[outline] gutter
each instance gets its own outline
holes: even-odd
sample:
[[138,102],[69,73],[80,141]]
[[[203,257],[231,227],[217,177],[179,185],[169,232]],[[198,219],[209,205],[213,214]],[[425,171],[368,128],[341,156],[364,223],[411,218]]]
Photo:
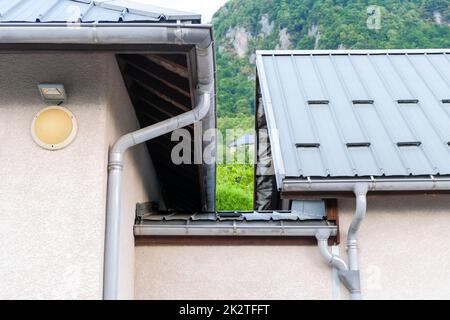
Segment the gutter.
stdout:
[[287,179],[283,180],[282,188],[284,192],[338,192],[340,191],[353,192],[356,184],[360,183],[367,184],[369,192],[386,191],[429,191],[434,190],[439,191],[450,190],[450,177],[440,177],[431,176],[427,177],[401,178],[376,178],[372,177],[368,179],[310,179],[306,180],[302,179]]
[[[195,46],[197,58],[197,76],[198,80],[196,97],[197,105],[193,110],[173,118],[125,135],[119,139],[110,151],[108,169],[108,184],[105,245],[103,298],[109,300],[118,299],[119,262],[120,256],[119,244],[120,238],[120,223],[122,212],[122,189],[123,155],[130,148],[137,145],[182,127],[187,126],[203,119],[210,124],[214,115],[211,108],[215,103],[214,88],[215,77],[214,48],[211,25],[179,24],[139,23],[122,24],[112,23],[2,23],[0,27],[0,43],[9,44],[90,44],[94,45],[113,44],[128,44],[143,45],[154,44],[189,45]],[[210,194],[207,203],[210,210],[214,210],[214,195]],[[206,175],[208,181],[212,180],[215,173],[215,169],[209,168]]]
[[180,24],[138,23],[123,24],[103,23],[72,23],[4,23],[0,24],[0,43],[29,44],[45,43],[50,44],[165,44],[189,44],[194,45],[198,48],[205,49],[213,43],[210,25]]
[[134,230],[135,236],[206,236],[253,237],[257,236],[266,237],[314,237],[318,232],[325,231],[332,236],[337,236],[337,226],[322,222],[318,222],[314,224],[284,225],[283,224],[271,225],[266,222],[260,223],[250,223],[234,221],[227,224],[211,223],[202,222],[198,223],[187,222],[183,224],[172,225],[164,224],[150,224],[142,223],[135,225]]

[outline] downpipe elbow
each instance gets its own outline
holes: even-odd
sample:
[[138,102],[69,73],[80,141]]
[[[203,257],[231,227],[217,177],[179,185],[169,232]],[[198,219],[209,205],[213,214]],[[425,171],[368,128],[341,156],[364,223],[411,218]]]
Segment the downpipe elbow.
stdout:
[[197,108],[194,109],[194,116],[195,122],[199,121],[206,117],[210,109],[211,101],[211,94],[208,92],[203,92],[200,97],[201,100]]
[[368,184],[356,184],[354,189],[354,193],[356,198],[356,206],[355,213],[348,231],[347,244],[348,246],[352,246],[356,245],[357,239],[357,233],[362,222],[366,214],[367,206],[367,200]]

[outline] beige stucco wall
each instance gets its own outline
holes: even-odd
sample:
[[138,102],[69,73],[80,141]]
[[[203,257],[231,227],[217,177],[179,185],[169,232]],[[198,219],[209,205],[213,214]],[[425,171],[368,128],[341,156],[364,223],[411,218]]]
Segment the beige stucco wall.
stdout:
[[[0,244],[0,299],[30,298],[47,299],[99,299],[102,295],[107,158],[108,148],[119,135],[137,128],[137,121],[112,54],[61,53],[57,54],[0,54]],[[120,289],[121,297],[133,298],[134,247],[132,241],[132,226],[136,202],[158,199],[157,188],[147,153],[143,145],[129,153],[126,159],[124,213],[121,257],[124,262]],[[37,89],[38,82],[55,82],[64,84],[68,94],[67,106],[77,118],[79,129],[76,140],[67,148],[56,152],[47,151],[37,146],[32,140],[30,133],[30,124],[35,114],[44,106]]]
[[[332,277],[331,272],[321,259],[315,247],[245,246],[230,247],[226,246],[154,246],[136,248],[136,298],[141,299],[332,299]],[[360,261],[364,299],[400,299],[404,298],[419,299],[450,299],[450,234],[446,231],[450,229],[450,196],[427,197],[423,196],[396,197],[370,198],[367,217],[360,231]],[[343,239],[354,211],[354,199],[344,199],[339,202]],[[346,289],[341,288],[341,298],[349,298]],[[343,244],[340,249],[341,254],[346,252]]]

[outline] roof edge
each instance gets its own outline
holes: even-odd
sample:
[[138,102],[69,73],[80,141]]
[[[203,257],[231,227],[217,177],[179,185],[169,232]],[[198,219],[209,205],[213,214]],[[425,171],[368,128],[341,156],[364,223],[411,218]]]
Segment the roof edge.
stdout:
[[258,56],[273,55],[353,55],[366,55],[389,54],[450,54],[450,49],[442,48],[438,48],[434,49],[380,49],[362,50],[358,49],[352,50],[290,50],[257,50],[256,53]]

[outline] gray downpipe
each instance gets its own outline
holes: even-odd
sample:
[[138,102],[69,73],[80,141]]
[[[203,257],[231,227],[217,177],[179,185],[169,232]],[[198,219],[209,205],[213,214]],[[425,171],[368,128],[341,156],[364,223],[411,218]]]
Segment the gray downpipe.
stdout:
[[348,231],[347,240],[348,265],[339,257],[330,253],[328,249],[328,240],[331,234],[326,230],[320,231],[315,235],[318,242],[319,251],[323,259],[332,267],[337,269],[340,279],[346,288],[350,291],[351,299],[354,300],[361,300],[360,274],[358,260],[358,248],[357,233],[362,222],[366,214],[367,206],[367,199],[368,185],[363,183],[354,185],[354,191],[356,199],[356,206],[355,213]]
[[355,186],[356,205],[355,214],[348,231],[347,240],[347,246],[349,262],[349,270],[358,270],[358,254],[357,233],[359,229],[360,225],[366,214],[367,206],[367,198],[368,186],[364,184],[359,184]]
[[330,266],[339,270],[340,271],[344,271],[348,270],[348,267],[345,261],[339,257],[330,253],[328,249],[328,240],[331,235],[330,231],[328,230],[320,230],[316,235],[316,236],[318,243],[319,251],[322,257]]
[[172,118],[123,136],[118,140],[110,151],[108,169],[107,214],[104,269],[104,300],[111,300],[118,299],[119,261],[120,233],[121,204],[122,188],[123,164],[123,157],[126,150],[141,143],[145,142],[201,120],[207,115],[211,104],[211,96],[209,92],[203,92],[200,96],[200,102],[193,110]]

